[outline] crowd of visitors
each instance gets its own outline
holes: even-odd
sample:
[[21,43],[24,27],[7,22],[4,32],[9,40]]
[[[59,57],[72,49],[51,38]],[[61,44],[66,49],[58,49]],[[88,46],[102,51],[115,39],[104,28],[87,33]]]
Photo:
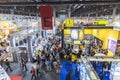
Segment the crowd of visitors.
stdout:
[[80,53],[85,55],[88,56],[94,56],[96,52],[97,53],[100,53],[106,55],[107,55],[108,51],[107,49],[102,49],[103,44],[102,44],[101,40],[99,43],[96,43],[94,39],[90,39],[90,40],[85,37],[81,42],[81,43],[83,47],[83,49],[80,49]]
[[[44,66],[47,72],[55,70],[56,74],[59,74],[60,72],[60,70],[62,66],[60,65],[61,63],[61,61],[66,60],[71,62],[72,60],[72,52],[73,54],[72,49],[74,48],[70,47],[72,46],[68,44],[68,45],[63,47],[62,49],[61,45],[61,41],[58,35],[59,35],[57,32],[56,36],[58,37],[53,37],[52,39],[48,39],[48,43],[47,44],[43,46],[43,50],[36,50],[36,60],[34,62],[36,65],[36,67],[32,66],[30,72],[32,76],[31,75],[31,80],[36,80],[39,76],[41,73],[42,66],[43,68]],[[108,52],[107,49],[102,49],[102,43],[100,44],[95,44],[97,43],[93,40],[92,39],[90,40],[86,38],[84,38],[81,42],[81,46],[83,46],[83,48],[80,48],[77,54],[77,58],[80,58],[82,54],[83,55],[90,56],[94,56],[96,52],[97,53],[102,53],[106,55],[107,55]],[[26,61],[22,56],[21,59],[22,69],[26,70],[27,72],[28,70],[28,69],[26,65]],[[12,71],[11,66],[10,68],[10,64],[6,59],[6,64],[7,68],[5,69]],[[71,75],[71,71],[70,71],[68,75]],[[66,80],[72,80],[68,78],[68,76]]]
[[[49,39],[48,43],[45,47],[44,45],[44,49],[42,51],[38,50],[37,54],[39,53],[39,55],[37,55],[37,61],[39,64],[42,64],[42,66],[45,66],[47,71],[56,70],[56,73],[60,73],[60,67],[61,69],[60,62],[61,61],[66,59],[68,61],[72,61],[72,52],[73,54],[72,50],[71,45],[68,44],[68,45],[63,48],[61,48],[60,41],[60,39],[52,38],[54,39]],[[107,55],[108,52],[107,49],[102,49],[102,43],[100,44],[95,43],[95,41],[91,39],[92,40],[90,40],[85,37],[81,42],[81,46],[83,46],[83,48],[80,48],[77,54],[77,58],[80,58],[82,54],[83,55],[90,56],[94,56],[96,52],[97,53],[101,53]]]

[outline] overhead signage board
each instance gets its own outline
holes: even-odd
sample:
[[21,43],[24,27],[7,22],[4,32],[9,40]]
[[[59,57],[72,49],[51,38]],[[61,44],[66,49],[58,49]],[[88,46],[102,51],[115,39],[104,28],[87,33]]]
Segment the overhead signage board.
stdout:
[[50,6],[41,6],[40,8],[40,12],[42,24],[42,29],[45,30],[49,30],[53,29],[52,20],[52,7]]
[[68,18],[70,19],[66,19],[65,22],[66,27],[74,27],[74,19]]
[[108,25],[108,20],[94,20],[93,23],[93,25]]

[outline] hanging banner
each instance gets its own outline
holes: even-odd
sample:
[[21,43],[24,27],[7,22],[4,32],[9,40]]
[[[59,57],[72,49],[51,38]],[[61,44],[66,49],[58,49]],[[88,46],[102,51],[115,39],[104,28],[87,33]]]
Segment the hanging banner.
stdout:
[[53,29],[52,22],[52,7],[50,6],[41,6],[40,8],[40,12],[42,24],[42,29],[44,30],[48,30]]
[[74,27],[74,20],[72,19],[66,19],[65,22],[66,27]]

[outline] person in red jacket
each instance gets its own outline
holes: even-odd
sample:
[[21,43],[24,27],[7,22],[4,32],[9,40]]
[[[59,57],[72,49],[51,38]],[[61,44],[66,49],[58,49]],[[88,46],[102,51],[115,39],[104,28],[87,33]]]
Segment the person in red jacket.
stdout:
[[31,80],[36,80],[36,75],[35,74],[36,72],[34,67],[31,68],[31,73],[32,75]]

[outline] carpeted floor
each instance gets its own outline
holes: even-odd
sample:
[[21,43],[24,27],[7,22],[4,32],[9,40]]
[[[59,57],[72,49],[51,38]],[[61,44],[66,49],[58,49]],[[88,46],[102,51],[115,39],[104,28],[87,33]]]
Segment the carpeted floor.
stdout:
[[60,74],[60,80],[66,80],[66,75],[68,74],[69,70],[72,70],[72,80],[80,80],[79,77],[79,72],[76,71],[77,65],[77,64],[70,62],[65,61],[61,63],[62,66]]
[[10,76],[10,79],[13,80],[22,80],[22,77],[20,76]]

